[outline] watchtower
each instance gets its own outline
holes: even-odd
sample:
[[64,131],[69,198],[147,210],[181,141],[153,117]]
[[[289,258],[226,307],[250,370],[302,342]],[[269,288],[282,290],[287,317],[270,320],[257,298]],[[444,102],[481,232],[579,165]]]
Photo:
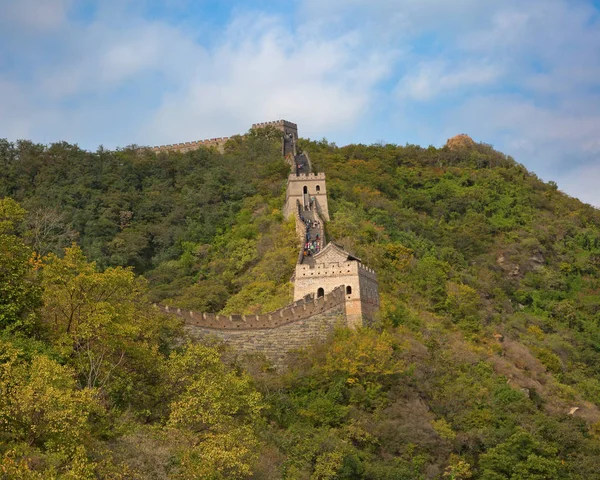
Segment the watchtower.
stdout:
[[300,300],[306,296],[311,294],[318,298],[328,294],[341,285],[345,292],[346,322],[348,327],[353,328],[373,323],[375,314],[379,307],[378,284],[375,272],[361,263],[360,259],[351,255],[340,246],[330,242],[323,250],[313,256],[311,263],[300,263],[296,265],[294,285],[294,301]]
[[286,203],[284,209],[285,218],[289,218],[295,214],[297,202],[304,208],[308,209],[314,198],[319,216],[325,221],[330,221],[327,201],[326,178],[324,173],[308,173],[306,174],[289,174],[288,179],[286,193]]
[[273,127],[287,135],[288,134],[292,135],[294,142],[298,140],[298,131],[297,124],[282,119],[274,121],[258,123],[252,124],[252,129],[264,128],[269,126]]

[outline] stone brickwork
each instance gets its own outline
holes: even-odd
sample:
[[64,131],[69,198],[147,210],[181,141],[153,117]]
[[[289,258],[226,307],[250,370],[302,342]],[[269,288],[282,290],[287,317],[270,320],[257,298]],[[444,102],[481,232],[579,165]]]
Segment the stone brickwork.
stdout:
[[329,221],[329,214],[327,198],[326,177],[324,173],[307,173],[305,174],[289,174],[286,192],[286,203],[284,209],[284,214],[287,219],[295,214],[296,206],[297,202],[304,206],[308,204],[313,196],[316,201],[319,214],[325,221]]
[[263,354],[277,370],[282,370],[286,365],[286,358],[291,351],[302,349],[312,344],[325,341],[332,333],[336,326],[345,326],[345,306],[343,301],[328,309],[305,318],[273,328],[256,329],[222,330],[198,326],[194,324],[186,323],[185,329],[192,338],[200,339],[210,337],[216,337],[232,347],[235,352],[244,355]]
[[379,308],[378,284],[375,272],[361,263],[359,259],[350,255],[341,248],[333,243],[329,243],[321,252],[314,256],[310,264],[300,263],[296,266],[294,282],[294,301],[309,295],[327,295],[341,286],[344,288],[346,307],[346,325],[353,328],[374,322],[374,317]]
[[160,305],[156,307],[164,312],[175,314],[183,318],[186,324],[213,329],[226,331],[268,329],[277,328],[290,323],[309,318],[315,315],[320,314],[334,307],[344,303],[344,291],[341,287],[331,291],[327,295],[317,298],[310,294],[281,309],[265,314],[252,315],[238,314],[224,315],[208,313],[201,313],[179,308]]
[[195,141],[151,147],[151,150],[156,153],[167,152],[175,152],[175,151],[183,153],[190,151],[196,150],[201,147],[208,148],[215,148],[223,154],[225,144],[231,137],[221,137],[210,139]]
[[256,129],[268,127],[273,127],[281,131],[285,134],[290,134],[293,138],[294,142],[298,140],[298,131],[297,124],[281,119],[276,121],[266,122],[252,124],[252,129]]
[[345,326],[346,306],[343,287],[339,287],[324,297],[316,298],[310,295],[290,305],[269,314],[257,315],[219,315],[197,312],[165,306],[156,306],[164,312],[174,314],[182,318],[185,323],[185,330],[194,338],[199,339],[212,336],[224,341],[236,351],[245,354],[262,353],[277,368],[282,368],[284,359],[290,351],[306,347],[315,342],[325,340],[337,326]]

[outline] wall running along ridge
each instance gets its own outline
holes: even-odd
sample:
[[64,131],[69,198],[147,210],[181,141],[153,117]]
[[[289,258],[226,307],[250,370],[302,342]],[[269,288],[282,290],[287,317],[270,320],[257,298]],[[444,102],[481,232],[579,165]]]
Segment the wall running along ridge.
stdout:
[[[149,147],[155,153],[168,152],[175,151],[183,153],[190,151],[196,150],[202,147],[207,148],[215,148],[222,153],[224,152],[224,147],[226,143],[231,137],[218,137],[214,138],[195,141]],[[256,129],[268,127],[273,127],[287,134],[288,133],[292,134],[296,141],[298,137],[296,124],[285,120],[278,120],[269,122],[256,123],[252,125],[252,129]]]
[[[301,247],[294,276],[295,290],[293,303],[273,312],[257,315],[201,313],[173,307],[156,305],[163,313],[174,314],[184,319],[184,328],[193,339],[215,337],[226,343],[238,354],[264,354],[276,369],[285,368],[285,360],[290,351],[297,350],[325,340],[337,326],[357,327],[371,322],[379,306],[377,282],[375,272],[333,244],[319,257],[325,264],[303,264],[303,259],[306,226],[300,218],[305,198],[303,190],[307,188],[308,195],[315,198],[315,208],[311,210],[311,214],[320,226],[319,232],[322,244],[326,246],[323,220],[329,221],[325,173],[289,174],[284,211],[286,217],[295,216],[297,238]],[[212,139],[153,147],[155,153],[174,151],[186,152],[202,147],[214,147],[222,151],[230,136]],[[282,149],[285,157],[286,141],[294,148],[298,137],[296,124],[283,120],[278,121],[253,124],[252,129],[274,127],[285,133]],[[293,154],[288,160],[294,168],[295,162]],[[312,170],[309,156],[305,153],[310,172]],[[340,255],[350,261],[339,263]],[[317,284],[321,291],[315,296]]]

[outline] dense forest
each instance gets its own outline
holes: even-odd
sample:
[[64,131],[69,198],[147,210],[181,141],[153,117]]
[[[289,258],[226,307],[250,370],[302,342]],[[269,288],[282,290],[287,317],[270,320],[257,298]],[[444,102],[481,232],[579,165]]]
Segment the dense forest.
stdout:
[[268,312],[288,303],[292,296],[291,278],[297,254],[294,225],[282,216],[288,167],[281,156],[279,132],[265,128],[229,140],[223,154],[211,149],[157,155],[137,147],[89,152],[63,142],[48,146],[0,140],[0,479],[164,478],[187,479],[446,479],[523,480],[600,478],[600,211],[569,197],[490,145],[461,142],[439,148],[410,145],[338,145],[301,139],[298,147],[309,152],[315,169],[326,172],[331,220],[326,234],[377,271],[382,306],[377,327],[351,331],[340,328],[329,342],[291,355],[287,372],[275,372],[262,357],[237,358],[218,342],[190,343],[178,321],[151,306],[156,302],[203,311],[250,313]]

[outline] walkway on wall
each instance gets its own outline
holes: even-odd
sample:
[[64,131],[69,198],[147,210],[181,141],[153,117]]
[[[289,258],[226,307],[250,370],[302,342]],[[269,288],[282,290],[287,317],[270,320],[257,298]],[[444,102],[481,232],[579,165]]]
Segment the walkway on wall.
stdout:
[[295,155],[296,152],[294,138],[291,134],[284,134],[283,141],[283,156],[286,157],[289,155]]
[[307,264],[312,266],[315,264],[313,256],[321,250],[324,246],[324,226],[315,213],[314,209],[315,207],[300,212],[300,217],[306,226],[306,235],[304,240],[303,251],[306,254],[301,257],[303,259],[298,263]]
[[296,154],[294,158],[295,174],[297,175],[310,173],[310,166],[307,158],[304,153],[297,155]]

